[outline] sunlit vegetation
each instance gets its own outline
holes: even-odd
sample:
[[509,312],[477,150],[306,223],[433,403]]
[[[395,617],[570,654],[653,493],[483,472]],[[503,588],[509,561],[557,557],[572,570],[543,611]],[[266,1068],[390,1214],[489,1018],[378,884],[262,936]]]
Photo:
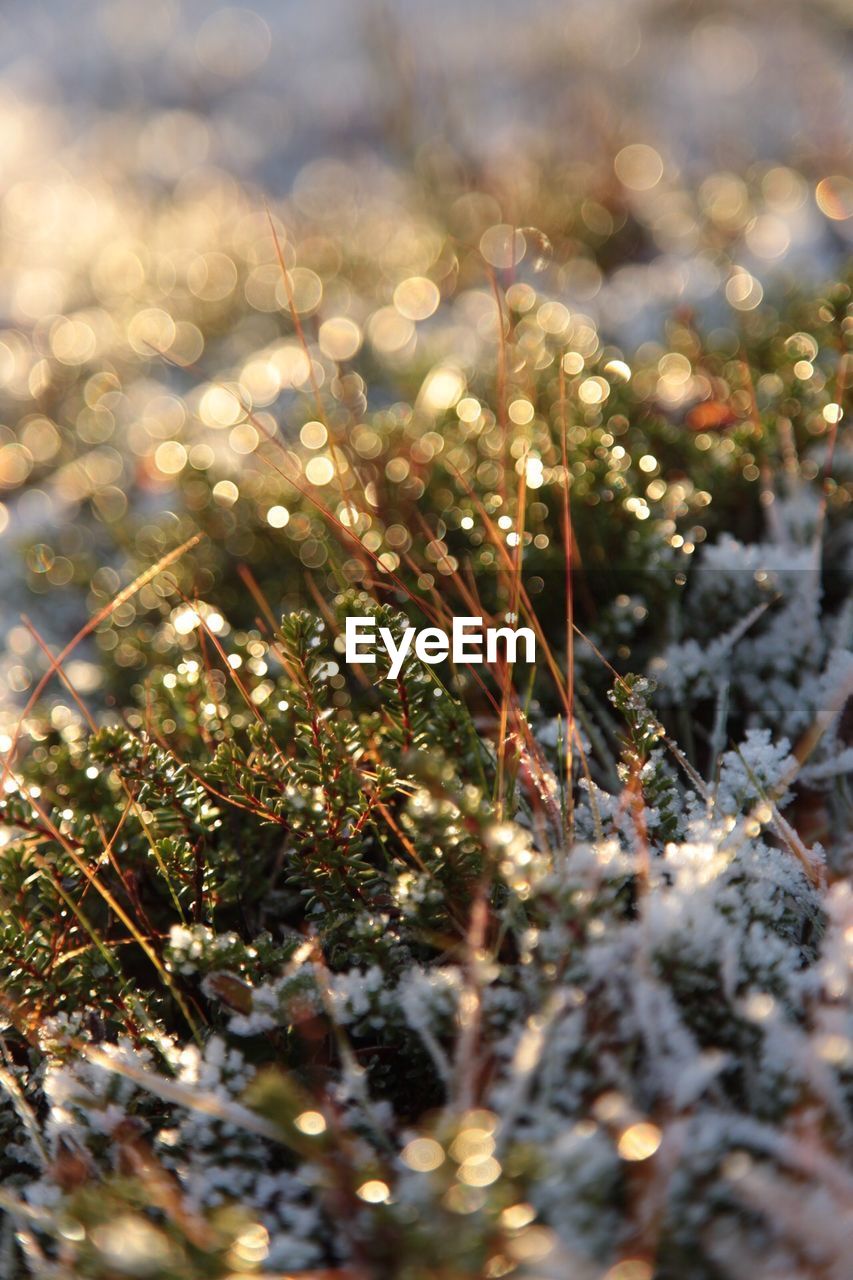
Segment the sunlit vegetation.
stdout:
[[[37,161],[42,118],[15,105],[0,246],[6,303],[0,335],[0,506],[9,598],[0,677],[0,1273],[4,1278],[402,1280],[725,1280],[847,1276],[853,1047],[851,451],[851,280],[842,255],[853,190],[834,160],[772,161],[685,175],[663,146],[626,132],[592,160],[566,159],[555,140],[490,171],[433,139],[400,159],[309,160],[281,195],[238,180],[208,159],[213,126],[201,108],[121,121],[128,156],[113,172],[23,164],[26,129]],[[343,661],[344,618],[369,614],[387,628],[451,626],[456,615],[533,629],[538,663],[423,666],[411,652],[398,673]],[[267,23],[239,8],[206,20],[192,48],[204,76],[250,77],[270,52]],[[776,269],[803,246],[825,266],[822,279]]]

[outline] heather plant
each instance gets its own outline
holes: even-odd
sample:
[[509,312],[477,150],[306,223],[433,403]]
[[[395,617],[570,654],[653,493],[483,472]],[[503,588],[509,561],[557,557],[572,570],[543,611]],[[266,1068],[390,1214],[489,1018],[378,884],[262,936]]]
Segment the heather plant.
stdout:
[[[66,518],[36,540],[21,533],[30,589],[57,607],[49,629],[27,618],[9,635],[0,864],[0,1274],[18,1278],[449,1280],[457,1277],[606,1280],[842,1279],[848,1273],[851,1119],[851,603],[848,282],[774,301],[737,259],[748,231],[721,223],[734,180],[755,218],[774,218],[780,188],[797,195],[805,179],[776,165],[692,194],[669,174],[660,195],[693,209],[709,272],[735,312],[715,327],[685,305],[671,308],[656,339],[631,346],[583,306],[665,228],[653,198],[608,188],[590,209],[588,171],[531,164],[522,180],[437,178],[428,151],[407,180],[383,167],[312,166],[274,208],[212,171],[193,172],[147,208],[119,187],[99,230],[70,218],[58,319],[4,332],[2,483],[22,514],[45,503]],[[537,662],[425,665],[411,652],[394,678],[380,648],[375,665],[344,661],[345,617],[367,614],[397,637],[414,622],[447,629],[456,615],[530,628]],[[35,235],[12,264],[14,306],[24,310],[45,247]],[[11,203],[24,222],[33,194],[26,186]]]
[[[798,536],[788,520],[764,543],[708,542],[678,610],[682,632],[647,673],[620,674],[605,655],[622,602],[593,617],[592,635],[571,623],[577,580],[570,571],[562,611],[574,687],[529,595],[518,549],[472,489],[469,499],[501,570],[486,587],[495,604],[537,627],[541,657],[531,686],[499,662],[481,675],[405,661],[400,675],[342,664],[343,617],[367,613],[399,635],[418,565],[362,555],[360,582],[277,622],[260,587],[246,577],[259,616],[247,629],[181,589],[173,566],[154,567],[118,599],[149,587],[169,606],[159,630],[137,638],[155,661],[121,716],[89,708],[57,658],[49,661],[81,719],[79,734],[29,708],[26,752],[14,741],[6,760],[2,902],[5,1258],[9,1275],[182,1277],[251,1275],[700,1277],[845,1273],[850,1111],[850,889],[836,874],[845,862],[844,702],[849,696],[849,611],[837,587],[822,591],[820,547],[829,519],[826,487],[817,482],[815,516]],[[473,597],[448,545],[443,586],[415,597],[434,621]],[[699,741],[677,745],[670,701],[689,708]],[[821,842],[802,820],[816,789],[825,800]],[[351,548],[353,526],[336,518],[327,545]],[[622,644],[649,611],[638,592]],[[572,502],[556,532],[570,551]]]

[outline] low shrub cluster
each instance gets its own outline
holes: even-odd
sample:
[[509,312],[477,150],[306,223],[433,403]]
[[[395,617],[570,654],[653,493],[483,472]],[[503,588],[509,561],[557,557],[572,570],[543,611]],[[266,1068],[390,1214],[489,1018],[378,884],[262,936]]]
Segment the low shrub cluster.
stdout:
[[[302,429],[303,449],[264,444],[286,506],[270,506],[284,599],[301,559],[310,606],[277,617],[267,595],[276,564],[238,575],[216,541],[166,554],[102,607],[86,630],[101,637],[113,708],[77,690],[68,659],[37,638],[46,671],[5,754],[0,894],[3,1274],[99,1280],[265,1277],[603,1277],[626,1280],[847,1275],[851,1154],[853,898],[850,891],[853,655],[848,525],[850,455],[838,433],[845,358],[775,318],[735,352],[704,352],[689,325],[634,369],[605,348],[577,365],[526,321],[508,329],[502,357],[522,391],[466,387],[451,367],[429,373],[420,399],[369,412],[351,375],[340,375],[332,410]],[[397,634],[413,613],[442,625],[458,612],[528,624],[539,637],[538,668],[423,666],[410,652],[398,676],[343,663],[343,618],[366,613]],[[659,396],[687,367],[706,399],[702,431],[654,403],[653,363]],[[836,295],[802,307],[830,334],[844,331]],[[824,390],[797,393],[806,338]],[[240,619],[216,601],[216,581],[233,596],[241,580]]]

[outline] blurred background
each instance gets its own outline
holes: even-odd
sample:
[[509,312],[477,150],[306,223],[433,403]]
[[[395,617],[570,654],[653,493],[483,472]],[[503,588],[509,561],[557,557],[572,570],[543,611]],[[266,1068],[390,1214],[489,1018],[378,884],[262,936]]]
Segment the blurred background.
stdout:
[[[203,0],[152,0],[143,7],[131,0],[6,0],[1,9],[4,106],[18,121],[4,121],[4,163],[52,158],[71,164],[74,158],[120,166],[139,179],[167,181],[200,164],[215,164],[243,178],[259,178],[285,191],[304,162],[325,154],[351,155],[359,145],[385,152],[442,139],[482,163],[506,152],[557,144],[564,155],[594,162],[613,139],[624,135],[656,140],[667,162],[692,175],[770,157],[808,165],[843,160],[848,153],[851,84],[846,69],[851,17],[846,0],[753,0],[748,4],[676,0],[434,0],[427,6],[411,0],[255,0],[251,6],[226,6]],[[123,147],[115,148],[115,129],[129,130]]]
[[[267,536],[288,526],[304,567],[321,568],[324,550],[286,504],[283,482],[254,464],[260,437],[222,386],[232,386],[284,441],[319,450],[326,439],[301,437],[312,378],[340,400],[370,396],[372,410],[406,399],[436,411],[460,401],[468,370],[495,356],[488,287],[471,263],[475,254],[524,288],[535,277],[539,327],[548,335],[569,334],[581,360],[639,351],[660,367],[667,349],[657,347],[667,318],[689,307],[721,343],[754,313],[844,270],[853,236],[850,52],[853,12],[845,1],[557,0],[255,0],[244,7],[189,0],[3,0],[0,11],[0,699],[10,708],[30,690],[39,659],[23,610],[52,643],[65,638],[134,571],[196,526],[208,527],[228,554],[261,563],[277,555]],[[123,608],[75,658],[70,674],[83,694],[99,686],[97,648],[131,670],[144,661],[120,630],[159,603],[154,596]],[[312,367],[293,335],[265,207],[268,201],[311,347]],[[676,413],[699,394],[677,360],[664,367],[650,392]],[[221,577],[212,551],[199,559],[201,590]],[[801,358],[818,395],[821,376],[804,333]],[[333,464],[316,456],[311,483],[329,483]],[[361,454],[380,450],[365,433]]]

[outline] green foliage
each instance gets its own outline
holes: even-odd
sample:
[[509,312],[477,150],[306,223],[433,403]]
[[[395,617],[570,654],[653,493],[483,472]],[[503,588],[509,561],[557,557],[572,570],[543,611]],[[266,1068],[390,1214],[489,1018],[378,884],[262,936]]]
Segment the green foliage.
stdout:
[[[86,706],[65,663],[49,696],[30,709],[8,757],[0,870],[2,1256],[11,1277],[180,1280],[330,1274],[348,1280],[492,1280],[497,1276],[715,1280],[757,1273],[770,1249],[776,1274],[802,1273],[799,1234],[829,1280],[846,1275],[846,1242],[826,1241],[842,1211],[851,1104],[850,893],[826,870],[849,868],[850,611],[844,563],[850,457],[831,433],[847,287],[743,316],[743,332],[706,341],[684,315],[629,365],[583,315],[554,330],[545,296],[524,280],[501,296],[508,323],[464,372],[417,353],[394,371],[369,347],[346,369],[315,347],[322,403],[283,412],[281,448],[266,443],[243,412],[227,438],[240,455],[239,487],[199,450],[174,479],[174,509],[158,520],[127,515],[123,569],[85,575],[103,681]],[[411,654],[393,681],[384,660],[351,669],[342,662],[343,618],[368,613],[398,638],[407,624],[475,614],[536,627],[539,659],[534,668],[424,666]],[[290,319],[263,312],[253,344],[298,365],[304,355]],[[406,398],[372,406],[360,372],[372,362]],[[222,346],[246,358],[238,304],[220,315]],[[808,1229],[788,1214],[821,1163]],[[483,265],[460,250],[453,272],[476,293]],[[28,559],[38,588],[57,560],[47,543]],[[158,559],[201,526],[210,536],[183,559]],[[435,373],[456,387],[452,404],[428,394]],[[823,474],[836,443],[836,479]]]

